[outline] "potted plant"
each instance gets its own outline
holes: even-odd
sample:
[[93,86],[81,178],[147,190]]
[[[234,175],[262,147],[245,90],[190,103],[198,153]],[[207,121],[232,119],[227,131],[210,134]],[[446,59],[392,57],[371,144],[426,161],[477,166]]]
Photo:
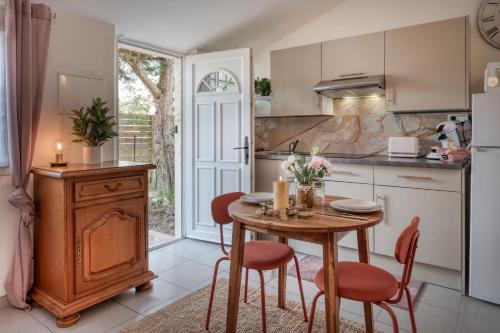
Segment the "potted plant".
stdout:
[[83,144],[83,164],[98,164],[102,163],[102,145],[110,139],[118,135],[113,129],[116,124],[113,116],[108,115],[110,108],[106,106],[106,102],[99,97],[92,99],[92,104],[79,110],[72,110],[74,117],[72,117],[73,122],[72,133],[77,138],[72,141]]
[[298,161],[293,154],[286,160],[282,164],[281,168],[286,172],[293,175],[297,182],[296,203],[298,205],[306,204],[308,208],[312,208],[314,199],[313,185],[318,182],[322,182],[323,177],[331,175],[332,168],[332,164],[328,161],[318,155],[319,151],[319,147],[314,147],[311,153],[311,157],[309,161],[303,156]]
[[270,79],[266,78],[261,78],[257,77],[254,81],[254,86],[255,94],[263,99],[269,99],[269,97],[271,93],[271,83]]

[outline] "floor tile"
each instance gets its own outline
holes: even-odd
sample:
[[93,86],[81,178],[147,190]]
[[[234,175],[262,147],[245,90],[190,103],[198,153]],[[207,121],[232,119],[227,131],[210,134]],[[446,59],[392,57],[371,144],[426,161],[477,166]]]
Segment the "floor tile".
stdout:
[[[193,258],[191,260],[210,267],[214,268],[216,263],[220,258],[224,256],[220,248],[211,251],[201,256]],[[225,271],[229,271],[230,264],[230,260],[223,260],[219,265],[219,269]]]
[[125,322],[137,316],[137,313],[122,305],[113,300],[109,300],[92,307],[81,312],[81,318],[75,325],[65,328],[58,328],[54,320],[49,320],[44,323],[50,330],[56,333],[90,333],[88,332],[96,333],[105,332],[120,324]]
[[130,319],[106,331],[105,333],[118,333],[127,328],[131,326],[135,323],[139,321],[145,317],[145,316],[138,314]]
[[190,259],[196,258],[208,253],[220,247],[218,244],[206,242],[187,239],[187,240],[178,241],[171,245],[163,247],[160,250],[183,258]]
[[[315,296],[318,291],[314,283],[307,281],[303,280],[302,283],[303,288],[305,297],[311,299]],[[291,276],[287,276],[287,278],[286,287],[287,291],[297,294],[300,294],[300,292],[297,278]],[[278,276],[270,281],[269,281],[268,285],[274,287],[274,288],[278,288]]]
[[470,297],[464,296],[462,299],[462,304],[460,312],[472,316],[490,321],[500,323],[500,306],[496,305],[476,299]]
[[185,289],[159,279],[152,280],[153,286],[154,287],[149,290],[142,292],[136,292],[133,288],[115,297],[114,300],[138,313],[142,313],[176,295],[182,293]]
[[211,277],[213,273],[213,269],[207,266],[192,261],[188,261],[184,263],[163,272],[159,276],[159,278],[165,281],[186,289],[189,289],[198,284]]
[[[415,314],[416,318],[417,331],[428,333],[454,333],[457,327],[458,313],[441,307],[435,306],[425,303],[418,303]],[[393,307],[392,308],[397,316],[399,327],[406,330],[411,330],[411,325],[408,311]],[[386,310],[382,310],[376,319],[378,321],[387,324],[392,325],[392,322]]]
[[24,330],[28,330],[34,327],[40,326],[40,322],[39,322],[26,311],[8,306],[0,310],[0,332],[5,333],[15,333],[20,332]]
[[500,323],[496,323],[461,313],[459,317],[458,325],[456,333],[486,333],[500,332]]
[[157,305],[152,308],[149,309],[142,314],[142,315],[146,316],[151,314],[164,308],[182,298],[193,292],[189,290],[186,290],[176,295]]
[[420,293],[418,297],[418,301],[446,308],[455,312],[459,312],[460,310],[462,295],[459,291],[430,284],[424,284],[423,288]]
[[158,274],[166,270],[186,262],[188,260],[186,259],[160,250],[156,250],[149,253],[149,266],[150,270],[157,274]]
[[[51,332],[47,327],[40,323],[36,325],[22,330],[18,331],[18,333],[51,333]],[[3,331],[3,327],[1,331],[2,333]]]

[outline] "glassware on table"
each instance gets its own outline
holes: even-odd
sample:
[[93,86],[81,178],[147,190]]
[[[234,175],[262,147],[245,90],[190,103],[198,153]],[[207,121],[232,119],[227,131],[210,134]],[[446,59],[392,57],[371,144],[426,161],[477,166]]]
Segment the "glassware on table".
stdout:
[[313,183],[313,190],[314,200],[313,198],[314,204],[314,209],[319,210],[324,210],[325,208],[326,202],[326,198],[325,183],[322,181],[318,182]]

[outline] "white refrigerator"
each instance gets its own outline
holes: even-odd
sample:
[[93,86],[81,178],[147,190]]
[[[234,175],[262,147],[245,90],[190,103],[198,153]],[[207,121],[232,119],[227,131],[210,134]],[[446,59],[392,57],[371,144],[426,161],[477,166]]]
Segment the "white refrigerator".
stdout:
[[469,281],[469,294],[474,297],[500,305],[500,93],[473,94],[472,125],[471,203],[470,214]]

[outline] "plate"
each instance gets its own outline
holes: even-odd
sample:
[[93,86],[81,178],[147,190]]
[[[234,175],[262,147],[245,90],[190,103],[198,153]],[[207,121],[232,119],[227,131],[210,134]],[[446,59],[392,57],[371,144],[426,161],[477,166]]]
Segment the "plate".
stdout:
[[267,192],[254,192],[256,193],[251,193],[243,195],[240,199],[244,202],[246,203],[255,204],[260,204],[260,203],[268,201],[273,200],[273,193]]
[[351,213],[371,213],[379,211],[383,208],[382,207],[380,204],[376,204],[373,208],[369,209],[359,209],[342,207],[342,206],[336,204],[336,201],[332,201],[331,203],[330,201],[330,206],[334,209],[339,211]]
[[357,199],[341,199],[343,200],[339,200],[335,201],[335,205],[339,207],[344,209],[365,210],[370,210],[374,209],[377,205],[376,202]]

